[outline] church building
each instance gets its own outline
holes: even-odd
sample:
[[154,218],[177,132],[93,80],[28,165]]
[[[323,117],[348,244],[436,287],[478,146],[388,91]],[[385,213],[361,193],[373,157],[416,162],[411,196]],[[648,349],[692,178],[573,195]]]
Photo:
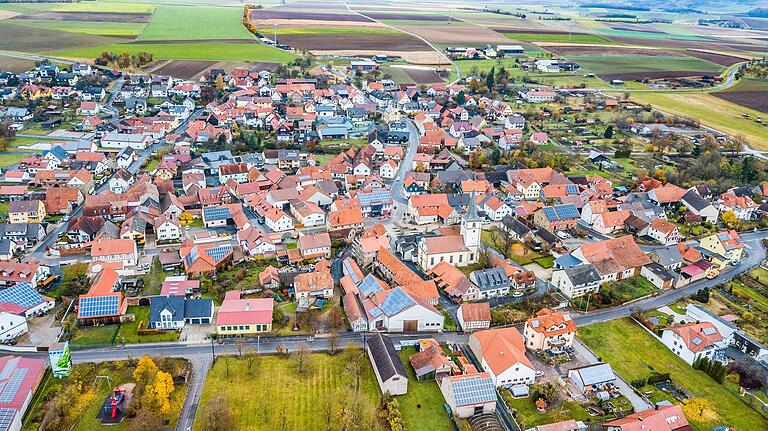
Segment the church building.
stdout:
[[460,234],[421,237],[418,243],[418,262],[422,270],[426,272],[443,261],[458,267],[466,266],[477,263],[481,238],[482,224],[482,218],[478,215],[475,196],[472,192],[467,211],[461,219]]

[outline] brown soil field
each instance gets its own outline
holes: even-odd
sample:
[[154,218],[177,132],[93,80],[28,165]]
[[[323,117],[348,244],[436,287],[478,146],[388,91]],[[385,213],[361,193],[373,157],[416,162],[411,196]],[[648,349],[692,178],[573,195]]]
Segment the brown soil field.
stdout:
[[505,34],[514,34],[518,33],[529,34],[568,34],[568,32],[541,28],[533,28],[529,29],[525,28],[492,28],[493,31]]
[[638,24],[632,24],[621,22],[605,22],[602,24],[606,24],[609,27],[616,30],[635,31],[647,33],[663,34],[666,33],[651,26],[652,25]]
[[431,25],[430,24],[417,26],[397,26],[402,30],[407,31],[420,36],[433,43],[450,44],[506,44],[510,42],[509,39],[491,30],[484,27],[471,25]]
[[252,9],[250,12],[250,18],[253,20],[263,20],[286,19],[292,20],[296,19],[318,21],[333,21],[370,22],[371,20],[360,15],[348,13],[321,13],[297,11],[270,9]]
[[[448,22],[448,16],[442,15],[414,14],[390,12],[364,12],[365,15],[371,18],[379,20],[408,20],[427,21]],[[455,17],[452,21],[462,22],[462,20]]]
[[425,84],[440,83],[444,81],[433,71],[429,70],[421,70],[404,68],[403,70],[413,79],[416,84]]
[[369,29],[380,29],[385,30],[388,28],[374,21],[326,21],[279,19],[266,19],[264,20],[251,20],[258,30],[268,33],[272,31],[275,24],[280,28],[330,28]]
[[681,57],[685,55],[679,51],[658,49],[642,48],[635,48],[605,45],[559,45],[539,43],[535,45],[546,46],[547,50],[563,56],[594,56],[598,55],[603,56],[677,56]]
[[36,62],[32,60],[22,59],[12,57],[0,56],[0,70],[13,72],[17,74],[24,72],[33,68],[36,66]]
[[645,78],[650,79],[676,78],[705,76],[717,76],[716,72],[712,74],[703,73],[699,71],[642,71],[640,72],[629,72],[609,74],[598,74],[599,77],[607,81],[616,79],[625,81],[636,80],[640,80]]
[[768,113],[768,92],[760,91],[742,91],[740,92],[718,92],[712,93],[712,95],[730,102],[766,113]]
[[351,30],[349,34],[296,34],[278,35],[280,42],[302,50],[387,50],[412,51],[429,49],[429,47],[420,40],[405,34],[383,34],[357,33]]
[[72,21],[107,22],[146,23],[151,18],[151,14],[125,13],[89,12],[56,12],[44,11],[42,12],[36,12],[17,16],[13,19],[26,20],[24,19],[43,20]]
[[198,61],[176,60],[175,61],[171,61],[154,70],[153,74],[165,75],[169,75],[175,78],[190,79],[216,64],[216,61]]
[[709,52],[700,51],[696,50],[687,50],[686,53],[691,56],[705,60],[724,66],[730,66],[740,62],[745,60],[738,57]]
[[[692,49],[720,51],[735,51],[758,52],[762,50],[759,46],[745,43],[728,43],[714,42],[692,41],[681,40],[657,39],[652,41],[655,47],[663,48]],[[639,45],[648,44],[647,40],[635,38],[604,36],[605,38],[613,41],[619,44],[628,45]]]

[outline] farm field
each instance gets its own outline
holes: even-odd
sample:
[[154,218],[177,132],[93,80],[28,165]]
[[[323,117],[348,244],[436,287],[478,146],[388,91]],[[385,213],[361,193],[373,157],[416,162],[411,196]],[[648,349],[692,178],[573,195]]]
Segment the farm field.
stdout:
[[[703,125],[715,128],[729,134],[742,135],[751,146],[756,149],[768,150],[768,126],[757,123],[753,120],[760,112],[723,99],[711,93],[669,93],[637,92],[631,94],[631,99],[637,103],[650,104],[662,111],[682,116],[687,116],[699,119]],[[742,117],[742,113],[749,113],[753,119],[746,119]]]
[[525,33],[511,32],[500,30],[507,38],[519,41],[536,42],[557,42],[581,44],[614,44],[614,42],[599,36],[591,34],[585,34],[551,33]]
[[291,62],[296,57],[288,52],[259,43],[176,43],[159,44],[147,43],[143,44],[137,43],[130,44],[116,44],[92,46],[56,52],[56,55],[64,57],[90,59],[95,58],[105,51],[112,52],[125,52],[132,54],[144,51],[152,53],[156,60],[204,60],[227,61],[255,61],[281,63]]
[[247,40],[254,39],[253,35],[245,29],[241,21],[242,9],[229,7],[183,6],[160,6],[155,9],[152,18],[138,38],[141,41],[154,41],[163,40],[176,41],[193,40],[240,39]]
[[[640,326],[628,318],[602,323],[579,327],[579,338],[603,360],[611,364],[614,370],[627,381],[649,377],[653,371],[670,374],[672,379],[696,397],[707,399],[714,406],[720,417],[716,420],[704,422],[689,420],[696,431],[708,431],[724,422],[740,430],[763,429],[768,426],[768,420],[748,406],[724,386],[718,384],[705,373],[695,370],[675,355]],[[611,334],[610,338],[604,335]]]
[[[333,396],[340,390],[345,391],[354,383],[353,378],[345,370],[346,362],[344,352],[333,356],[323,353],[311,354],[312,370],[303,376],[299,376],[291,360],[275,355],[263,355],[254,361],[252,374],[248,371],[247,360],[234,357],[219,357],[207,377],[201,398],[194,430],[201,431],[205,427],[200,419],[206,415],[206,405],[216,394],[223,394],[232,408],[234,419],[234,430],[270,430],[281,429],[281,421],[285,415],[285,430],[315,429],[326,420],[323,410],[324,402],[348,398]],[[380,398],[379,388],[367,357],[363,357],[364,367],[360,382],[360,396],[369,407],[378,406]],[[369,411],[366,416],[377,423],[375,412]]]
[[385,23],[420,36],[431,42],[437,44],[457,45],[468,44],[504,44],[510,42],[505,37],[487,28],[459,22],[445,23],[438,23],[430,21],[410,21],[382,21]]
[[144,27],[144,23],[122,22],[80,21],[48,20],[13,20],[28,26],[39,28],[55,30],[76,33],[95,35],[122,37],[132,37],[138,35]]
[[6,167],[17,163],[28,156],[27,154],[15,153],[0,153],[0,167]]
[[119,2],[97,1],[79,1],[81,2],[63,3],[57,4],[48,10],[63,12],[97,12],[120,13],[132,13],[151,14],[157,5],[152,3],[138,2]]
[[23,59],[12,57],[0,56],[0,65],[3,70],[7,70],[17,74],[28,70],[36,65],[35,61],[31,60]]
[[[58,50],[83,48],[95,45],[114,43],[120,39],[60,31],[33,27],[17,24],[23,22],[18,20],[2,20],[0,24],[0,50],[5,50],[29,52],[50,52]],[[18,36],[24,33],[24,37]]]
[[768,80],[743,78],[734,85],[723,91],[712,93],[712,95],[730,102],[759,111],[764,113],[768,113]]
[[722,67],[711,62],[692,57],[655,56],[651,57],[639,56],[569,56],[568,59],[574,61],[584,68],[607,80],[617,79],[626,80],[667,77],[686,76],[704,73],[713,74],[719,74]]

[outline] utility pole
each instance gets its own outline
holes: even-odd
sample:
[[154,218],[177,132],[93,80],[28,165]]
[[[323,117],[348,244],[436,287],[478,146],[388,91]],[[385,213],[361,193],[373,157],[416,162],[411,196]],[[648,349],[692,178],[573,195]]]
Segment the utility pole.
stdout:
[[215,361],[215,355],[214,340],[215,339],[211,338],[211,342],[212,356],[212,361]]
[[278,44],[277,33],[277,24],[273,24],[274,32],[274,40],[276,46]]
[[585,312],[588,312],[589,302],[591,297],[591,293],[592,292],[588,293],[588,297],[585,309]]

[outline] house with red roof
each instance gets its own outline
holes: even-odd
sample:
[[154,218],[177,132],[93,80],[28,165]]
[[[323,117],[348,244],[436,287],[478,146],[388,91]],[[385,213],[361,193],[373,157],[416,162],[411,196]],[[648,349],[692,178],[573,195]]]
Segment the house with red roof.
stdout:
[[679,325],[672,326],[663,330],[661,340],[671,351],[690,365],[700,358],[706,358],[711,361],[720,360],[724,362],[725,358],[722,355],[723,350],[727,348],[726,340],[713,323],[704,321],[706,322],[695,322]]
[[219,336],[231,336],[254,335],[270,332],[272,329],[272,319],[274,304],[274,300],[270,298],[246,299],[242,298],[239,290],[227,292],[221,306],[219,308],[216,320],[216,331]]
[[107,266],[100,270],[92,279],[92,284],[87,293],[79,296],[77,311],[78,313],[78,324],[83,325],[106,324],[119,323],[122,315],[126,313],[128,305],[123,293],[119,291],[115,291],[119,281],[119,275],[117,271]]
[[576,325],[569,312],[561,312],[548,309],[543,309],[538,311],[534,317],[527,320],[524,329],[525,345],[527,349],[534,351],[538,351],[561,350],[572,346],[574,340],[576,335]]
[[530,360],[526,357],[523,337],[518,329],[514,327],[483,330],[472,334],[469,340],[469,347],[482,366],[491,376],[496,387],[521,384],[529,385],[534,383],[536,370]]
[[693,431],[693,430],[679,405],[659,405],[652,409],[634,413],[623,418],[608,422],[604,424],[606,431]]
[[16,356],[5,356],[0,358],[0,417],[3,430],[20,430],[22,426],[22,420],[29,408],[34,395],[42,381],[46,370],[46,361],[42,359]]

